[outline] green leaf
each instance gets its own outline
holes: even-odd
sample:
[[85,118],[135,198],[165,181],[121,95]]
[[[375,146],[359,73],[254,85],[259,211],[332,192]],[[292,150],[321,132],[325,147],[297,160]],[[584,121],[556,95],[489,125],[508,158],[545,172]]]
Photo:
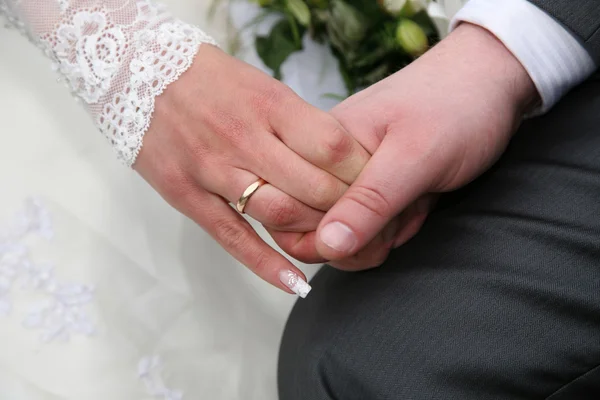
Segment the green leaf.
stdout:
[[230,32],[228,35],[227,44],[227,52],[233,56],[237,56],[239,51],[242,49],[242,36],[250,29],[258,27],[264,20],[272,14],[272,11],[263,9],[259,14],[240,28],[236,29],[233,25],[231,18],[228,18],[227,23],[227,27]]
[[303,0],[286,0],[286,5],[287,9],[298,21],[301,25],[306,27],[310,24],[311,20],[311,14],[309,8]]
[[326,9],[328,6],[328,0],[307,0],[308,5],[311,7],[315,7],[318,9]]
[[382,19],[388,17],[388,15],[379,5],[377,1],[373,0],[347,0],[347,3],[351,5],[362,13],[371,24],[377,24]]
[[361,12],[349,4],[341,0],[335,0],[332,2],[331,17],[328,23],[328,30],[331,36],[336,38],[336,45],[342,52],[348,46],[356,46],[366,35],[368,28],[369,22]]
[[366,86],[371,85],[383,79],[388,76],[390,72],[388,65],[384,63],[380,65],[368,73],[361,76],[361,83]]
[[361,53],[354,59],[352,64],[353,68],[359,68],[366,67],[382,60],[387,56],[390,50],[382,46],[372,50],[371,52],[365,52]]
[[274,77],[281,80],[281,66],[291,54],[302,49],[302,45],[297,42],[294,36],[292,25],[288,19],[284,19],[277,23],[271,30],[267,36],[258,36],[255,41],[257,53],[266,66],[272,69]]
[[437,29],[426,11],[421,11],[413,16],[411,19],[415,22],[419,24],[425,33],[433,42],[437,42],[439,39]]
[[300,48],[302,47],[302,42],[301,38],[300,29],[296,20],[292,14],[288,12],[286,14],[287,19],[288,19],[295,45]]
[[210,21],[213,20],[216,14],[218,7],[222,2],[222,0],[212,0],[209,6],[208,13],[207,13],[209,22]]
[[348,96],[332,93],[326,93],[322,95],[321,94],[321,98],[327,99],[331,99],[339,101],[344,101],[347,97]]
[[355,79],[348,69],[345,63],[344,57],[333,48],[333,53],[338,58],[339,62],[338,68],[348,93],[348,96],[352,95],[355,92],[357,88],[356,80]]

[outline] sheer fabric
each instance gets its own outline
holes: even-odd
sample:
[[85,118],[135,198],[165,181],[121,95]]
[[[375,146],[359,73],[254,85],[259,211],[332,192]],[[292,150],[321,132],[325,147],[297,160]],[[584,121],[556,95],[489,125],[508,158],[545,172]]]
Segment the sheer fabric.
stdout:
[[120,161],[129,166],[133,165],[141,148],[144,134],[149,127],[156,97],[162,93],[168,85],[179,78],[191,65],[201,43],[215,44],[214,40],[200,29],[172,17],[163,6],[149,0],[0,0],[0,13],[6,16],[10,24],[18,28],[40,47],[53,62],[53,68],[58,71],[76,98],[84,103],[100,130],[112,145]]

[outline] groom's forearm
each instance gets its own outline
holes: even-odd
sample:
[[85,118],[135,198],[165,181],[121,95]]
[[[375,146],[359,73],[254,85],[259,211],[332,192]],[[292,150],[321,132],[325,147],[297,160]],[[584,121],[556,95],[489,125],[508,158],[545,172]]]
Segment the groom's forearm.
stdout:
[[[483,27],[492,32],[521,63],[532,79],[540,95],[541,101],[540,107],[534,111],[538,113],[546,112],[555,104],[571,89],[589,77],[597,68],[591,53],[583,46],[585,41],[559,22],[557,17],[550,15],[532,2],[525,0],[470,0],[458,13],[453,20],[452,28],[463,22],[469,22]],[[583,0],[575,0],[568,3],[583,3]],[[565,1],[555,0],[564,4]],[[553,3],[547,0],[547,4]]]

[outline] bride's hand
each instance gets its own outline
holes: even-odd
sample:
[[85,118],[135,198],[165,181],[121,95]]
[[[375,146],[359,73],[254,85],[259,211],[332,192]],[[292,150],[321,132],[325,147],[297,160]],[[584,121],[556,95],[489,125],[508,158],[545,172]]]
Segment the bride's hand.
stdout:
[[153,120],[134,168],[173,206],[203,227],[231,254],[265,280],[289,292],[296,276],[304,279],[304,275],[281,255],[261,240],[249,223],[227,203],[236,203],[246,188],[261,177],[269,183],[258,189],[248,202],[245,212],[272,230],[300,233],[314,231],[326,211],[331,208],[358,175],[369,158],[368,154],[342,127],[333,117],[305,103],[287,87],[269,76],[209,45],[202,45],[192,67],[157,99]]

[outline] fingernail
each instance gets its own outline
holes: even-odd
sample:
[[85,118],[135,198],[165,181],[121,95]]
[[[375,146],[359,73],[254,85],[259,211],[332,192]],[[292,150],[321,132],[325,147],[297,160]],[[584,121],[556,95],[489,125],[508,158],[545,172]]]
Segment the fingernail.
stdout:
[[329,247],[337,251],[345,253],[351,251],[356,244],[357,240],[355,235],[349,227],[339,222],[328,223],[320,232],[320,239]]
[[306,298],[308,294],[312,289],[310,285],[296,273],[290,270],[284,270],[279,272],[279,278],[282,283],[296,294],[302,298]]

